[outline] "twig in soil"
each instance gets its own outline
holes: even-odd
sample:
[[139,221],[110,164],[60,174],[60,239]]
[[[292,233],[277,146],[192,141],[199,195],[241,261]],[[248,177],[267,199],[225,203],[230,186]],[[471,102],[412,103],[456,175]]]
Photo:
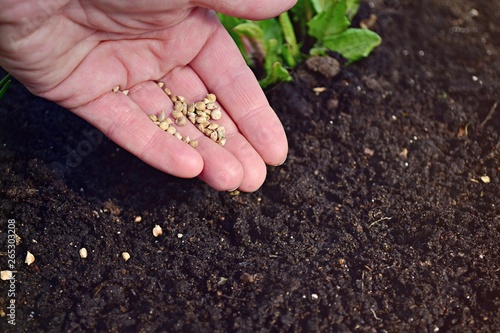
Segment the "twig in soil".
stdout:
[[482,129],[485,125],[493,116],[497,108],[498,104],[496,101],[490,110],[490,111],[486,117],[483,121],[478,127]]
[[379,321],[382,321],[382,319],[377,316],[375,312],[372,308],[370,308],[371,312],[372,312],[375,319]]
[[381,222],[382,221],[386,220],[390,220],[393,218],[391,217],[384,217],[380,218],[381,219],[375,221],[368,226],[368,228],[370,228],[374,225]]

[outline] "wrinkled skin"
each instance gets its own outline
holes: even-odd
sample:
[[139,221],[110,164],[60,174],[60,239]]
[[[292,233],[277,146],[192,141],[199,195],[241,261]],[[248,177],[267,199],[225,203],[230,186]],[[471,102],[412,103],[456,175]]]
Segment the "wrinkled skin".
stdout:
[[[61,0],[43,1],[0,0],[0,65],[26,86],[34,94],[55,102],[75,113],[95,126],[115,142],[151,165],[167,173],[180,177],[198,177],[217,190],[231,190],[254,191],[263,184],[266,174],[266,164],[277,165],[285,160],[288,147],[283,127],[268,102],[252,72],[246,65],[236,46],[218,20],[213,10],[230,15],[252,19],[262,19],[275,16],[294,5],[295,0],[266,1],[262,0],[203,0],[197,1],[179,0],[123,1],[115,0],[91,1]],[[200,100],[209,92],[216,93],[224,113],[219,123],[226,127],[227,143],[223,148],[205,137],[191,124],[178,129],[184,134],[199,140],[199,146],[195,149],[162,131],[148,119],[147,114],[172,110],[172,103],[157,85],[157,81],[164,81],[174,94],[185,96],[188,101]],[[111,91],[116,85],[130,90],[129,96]]]

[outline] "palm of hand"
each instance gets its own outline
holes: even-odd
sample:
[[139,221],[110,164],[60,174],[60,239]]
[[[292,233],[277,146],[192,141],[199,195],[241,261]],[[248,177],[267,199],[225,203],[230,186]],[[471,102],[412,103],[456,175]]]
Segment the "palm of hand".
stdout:
[[[214,13],[202,8],[169,10],[168,8],[139,11],[129,7],[121,10],[118,3],[113,11],[102,11],[87,3],[84,11],[81,6],[68,6],[49,19],[34,32],[17,43],[14,61],[21,62],[26,70],[14,73],[34,93],[64,106],[96,126],[114,141],[156,168],[179,177],[199,177],[213,187],[222,190],[237,188],[246,191],[256,190],[262,183],[266,173],[265,163],[278,164],[286,157],[286,140],[282,127],[253,76],[227,33],[220,25]],[[225,112],[222,122],[227,131],[227,145],[223,148],[206,138],[193,127],[182,129],[193,138],[199,137],[200,145],[196,150],[160,130],[150,122],[146,114],[172,110],[171,102],[154,81],[165,81],[175,94],[185,96],[187,100],[199,100],[209,91],[216,93]],[[130,90],[130,96],[112,93],[111,89],[117,85]],[[137,14],[129,14],[136,10]]]

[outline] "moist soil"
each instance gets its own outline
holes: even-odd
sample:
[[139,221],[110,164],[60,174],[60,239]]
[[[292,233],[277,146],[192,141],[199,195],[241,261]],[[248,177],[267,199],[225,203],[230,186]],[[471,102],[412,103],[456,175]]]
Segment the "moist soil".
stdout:
[[[0,281],[0,332],[284,332],[498,332],[500,328],[500,119],[499,94],[500,58],[500,5],[499,1],[397,0],[363,2],[354,24],[374,14],[378,18],[372,28],[382,36],[384,43],[366,59],[345,67],[332,79],[304,63],[293,72],[296,81],[277,85],[265,92],[287,130],[290,148],[287,162],[279,167],[269,167],[267,181],[255,194],[217,192],[198,180],[181,180],[159,172],[120,148],[83,120],[51,103],[32,96],[15,81],[1,102],[0,135],[1,270],[8,270],[7,249],[9,225],[14,225],[21,242],[16,246],[15,281]],[[15,327],[8,324],[11,300],[15,300]],[[151,232],[156,223],[163,228],[163,234],[155,239]],[[37,260],[28,266],[24,262],[28,250]],[[86,260],[78,255],[83,246],[89,251]],[[127,262],[121,258],[124,251],[131,255]]]

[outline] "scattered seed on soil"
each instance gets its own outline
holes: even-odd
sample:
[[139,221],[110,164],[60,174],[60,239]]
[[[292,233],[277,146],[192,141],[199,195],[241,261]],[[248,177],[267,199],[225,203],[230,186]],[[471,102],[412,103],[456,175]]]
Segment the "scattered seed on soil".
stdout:
[[28,250],[27,252],[27,256],[26,254],[25,262],[27,265],[31,265],[35,260],[35,256],[31,253]]
[[0,276],[1,280],[5,280],[4,281],[12,279],[13,275],[13,272],[9,270],[3,270],[0,272]]
[[137,223],[141,222],[142,221],[142,217],[141,216],[137,216],[134,218],[134,222]]
[[157,225],[156,224],[152,231],[154,237],[159,237],[163,232],[161,226]]
[[79,254],[82,259],[83,259],[87,258],[88,254],[87,250],[85,249],[87,248],[82,248],[79,250]]
[[131,256],[130,255],[128,252],[122,252],[122,253],[121,255],[124,260],[127,261],[129,260]]

